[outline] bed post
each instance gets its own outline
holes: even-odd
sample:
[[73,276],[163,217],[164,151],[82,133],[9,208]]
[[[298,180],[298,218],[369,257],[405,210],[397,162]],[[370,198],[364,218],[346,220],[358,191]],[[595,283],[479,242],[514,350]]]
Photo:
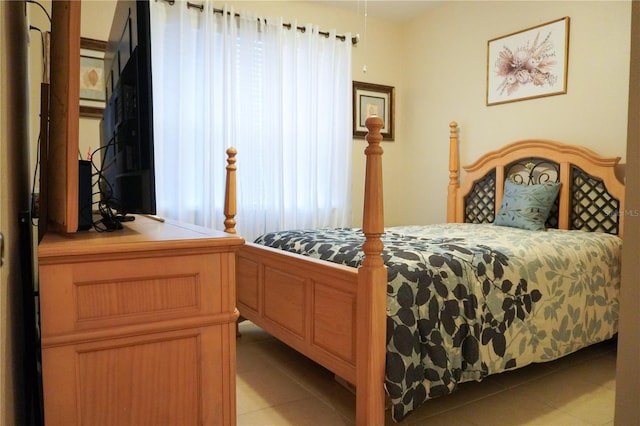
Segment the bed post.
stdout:
[[227,156],[226,177],[225,196],[224,211],[225,219],[224,223],[225,227],[225,232],[235,234],[236,232],[235,226],[236,222],[235,218],[236,212],[236,164],[235,166],[237,150],[231,147],[226,150]]
[[384,424],[384,379],[386,348],[386,303],[387,273],[381,254],[383,247],[381,237],[384,231],[384,218],[382,168],[382,156],[383,150],[380,144],[382,137],[380,131],[383,126],[383,120],[377,116],[370,116],[366,121],[368,146],[365,150],[366,160],[363,225],[363,232],[366,238],[363,247],[365,257],[358,271],[357,325],[356,398],[356,424],[372,426]]
[[458,124],[454,122],[449,123],[450,133],[449,173],[449,180],[447,202],[447,222],[450,223],[456,222],[457,210],[456,212],[457,204],[457,192],[459,188],[459,163],[458,140]]

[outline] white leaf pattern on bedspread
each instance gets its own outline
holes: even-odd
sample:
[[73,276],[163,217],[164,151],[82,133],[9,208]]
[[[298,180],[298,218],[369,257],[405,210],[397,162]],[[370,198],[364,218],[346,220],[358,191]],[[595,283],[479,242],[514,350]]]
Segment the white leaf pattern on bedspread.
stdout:
[[[533,362],[549,361],[611,337],[617,332],[621,239],[607,234],[576,231],[530,231],[487,224],[441,224],[425,226],[410,226],[387,228],[382,238],[384,245],[383,258],[388,269],[386,387],[391,400],[394,420],[399,421],[428,399],[452,393],[461,382],[484,379],[488,375],[524,366]],[[360,229],[335,229],[314,231],[289,231],[267,234],[257,239],[258,243],[354,267],[362,261],[361,245],[365,238]]]

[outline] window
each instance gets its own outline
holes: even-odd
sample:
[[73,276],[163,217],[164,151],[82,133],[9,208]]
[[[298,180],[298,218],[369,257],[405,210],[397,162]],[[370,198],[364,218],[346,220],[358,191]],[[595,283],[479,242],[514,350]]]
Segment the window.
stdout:
[[232,9],[215,14],[211,3],[205,3],[203,10],[188,8],[182,3],[152,2],[152,47],[157,206],[159,215],[222,230],[226,148],[233,146],[238,150],[237,163],[238,203],[237,230],[248,240],[272,230],[349,226],[351,219],[351,44],[337,39],[331,31],[329,37],[318,34],[318,28],[308,27],[304,32],[287,29],[282,20],[270,21],[244,14],[236,18]]

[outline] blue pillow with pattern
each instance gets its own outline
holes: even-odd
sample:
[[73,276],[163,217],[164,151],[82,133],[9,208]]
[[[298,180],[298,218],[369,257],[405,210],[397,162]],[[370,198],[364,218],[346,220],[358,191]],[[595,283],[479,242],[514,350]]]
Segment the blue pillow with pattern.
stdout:
[[548,217],[559,192],[561,183],[549,183],[529,185],[520,185],[508,179],[505,182],[503,198],[494,222],[495,225],[512,227],[530,230],[545,230],[545,223]]

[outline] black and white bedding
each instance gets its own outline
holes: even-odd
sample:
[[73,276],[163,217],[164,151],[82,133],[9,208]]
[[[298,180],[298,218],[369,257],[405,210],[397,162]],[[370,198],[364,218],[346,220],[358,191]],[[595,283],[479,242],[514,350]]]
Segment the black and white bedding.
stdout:
[[[557,230],[531,231],[488,224],[440,224],[387,228],[382,238],[384,245],[383,258],[388,269],[387,306],[387,346],[385,386],[391,400],[393,417],[398,422],[427,399],[449,394],[462,382],[482,379],[488,375],[521,367],[534,362],[550,361],[589,345],[612,337],[617,330],[622,239],[608,234]],[[360,229],[342,228],[328,230],[279,232],[266,234],[257,239],[257,243],[354,267],[359,266],[363,258],[361,246],[365,238]]]

